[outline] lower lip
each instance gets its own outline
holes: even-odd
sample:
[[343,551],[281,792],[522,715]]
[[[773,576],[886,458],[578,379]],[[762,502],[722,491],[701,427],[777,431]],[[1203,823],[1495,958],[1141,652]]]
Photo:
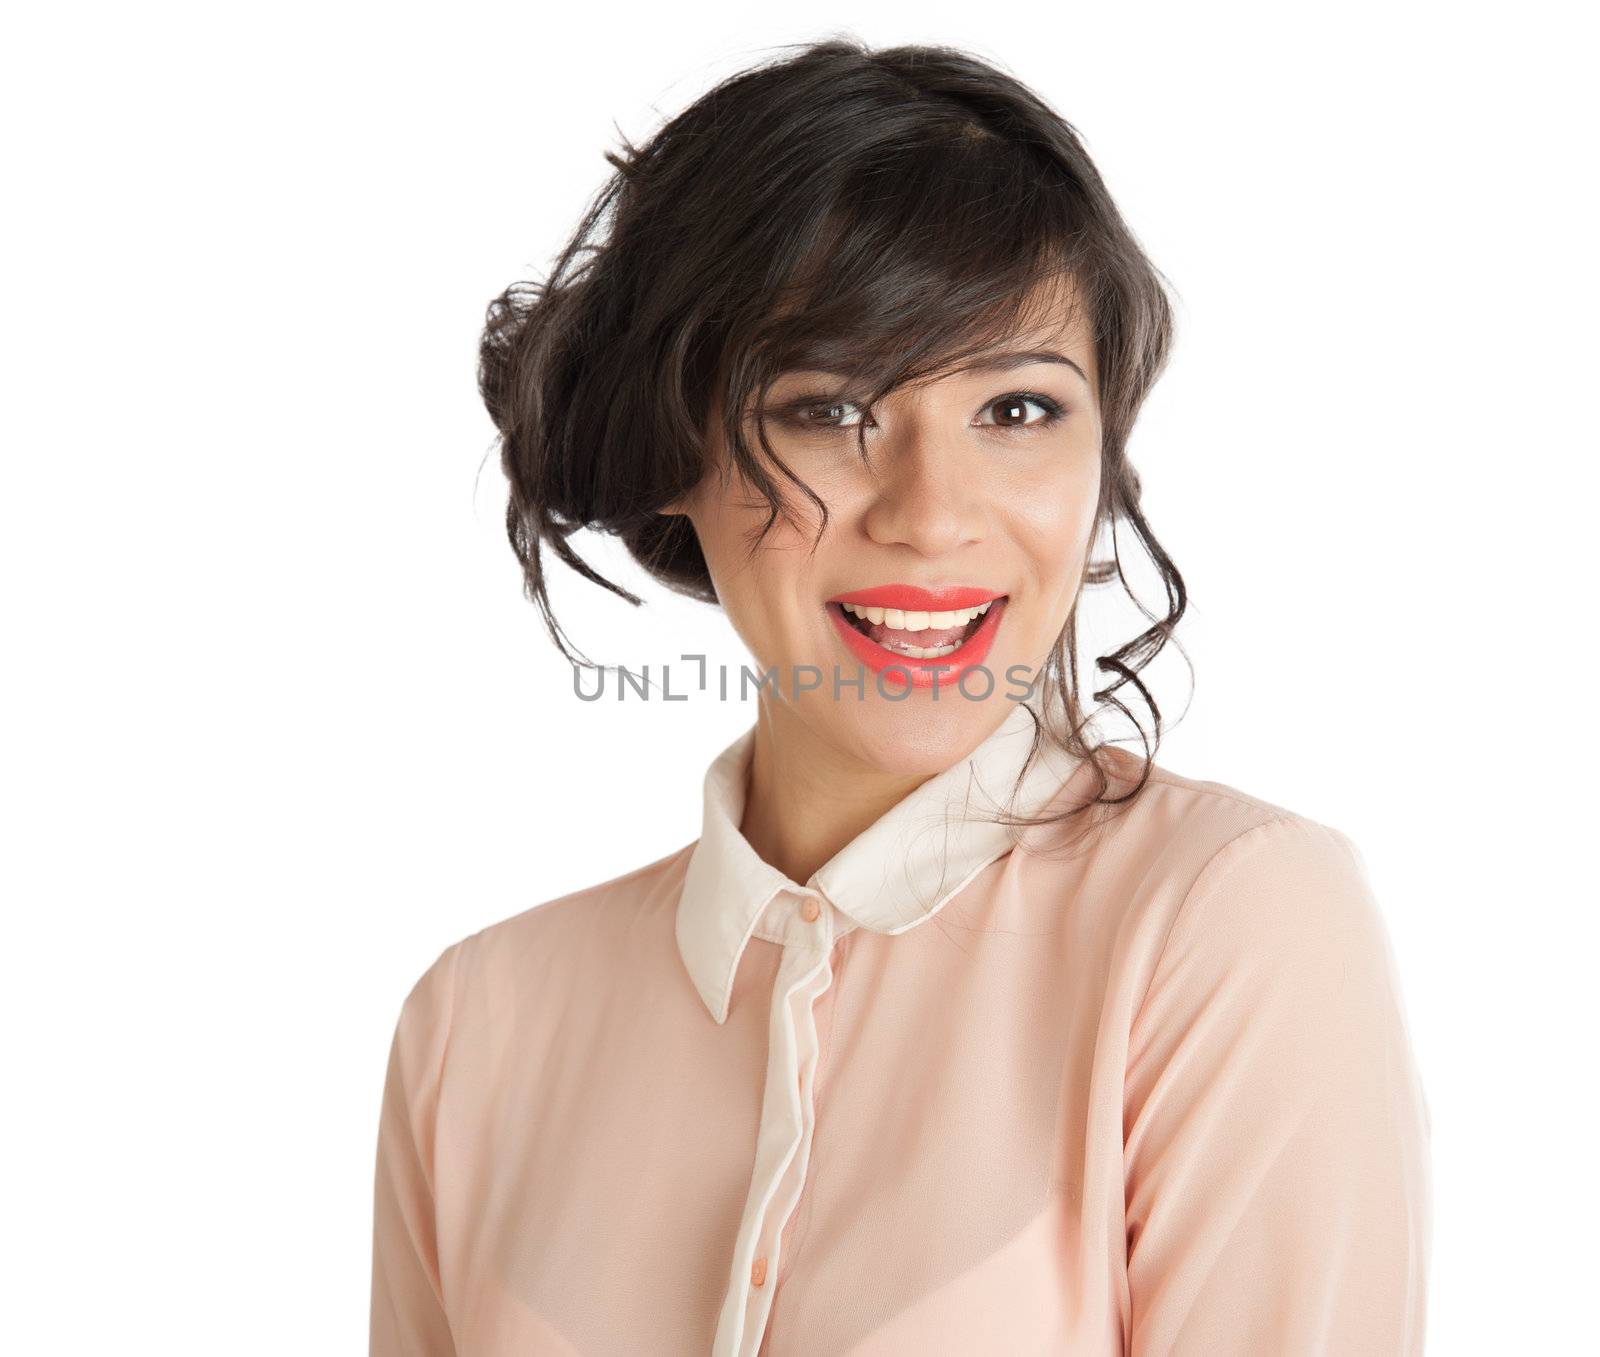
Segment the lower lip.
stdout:
[[922,659],[899,655],[873,641],[848,622],[840,605],[831,602],[825,606],[836,630],[847,647],[860,662],[877,672],[887,671],[890,678],[918,687],[949,686],[958,682],[964,671],[981,665],[989,651],[1008,600],[1000,599],[992,603],[972,635],[955,650],[944,656]]

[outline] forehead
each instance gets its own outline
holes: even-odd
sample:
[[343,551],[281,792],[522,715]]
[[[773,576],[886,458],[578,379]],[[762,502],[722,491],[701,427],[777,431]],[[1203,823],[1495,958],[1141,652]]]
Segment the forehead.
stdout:
[[1043,283],[1020,301],[1008,325],[973,354],[955,363],[948,371],[959,373],[994,373],[1034,363],[1059,364],[1093,389],[1097,387],[1097,369],[1092,320],[1074,281],[1068,277]]
[[1026,296],[1018,306],[1012,331],[1002,345],[995,347],[1056,349],[1076,358],[1093,350],[1090,319],[1079,288],[1071,278],[1062,278],[1043,283]]
[[[1092,325],[1078,288],[1070,278],[1046,280],[1010,307],[1001,308],[985,322],[982,335],[974,340],[970,335],[922,380],[933,381],[952,374],[998,372],[1032,363],[1059,363],[1092,384],[1096,373]],[[817,355],[797,356],[782,372],[801,372],[834,375],[848,375]]]

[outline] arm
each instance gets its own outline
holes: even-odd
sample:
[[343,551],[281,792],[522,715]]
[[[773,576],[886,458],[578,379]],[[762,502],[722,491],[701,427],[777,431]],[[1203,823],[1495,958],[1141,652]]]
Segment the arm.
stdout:
[[391,1045],[381,1108],[376,1160],[372,1278],[369,1342],[370,1357],[454,1357],[455,1347],[443,1305],[435,1228],[433,1155],[435,1118],[444,1055],[450,1033],[456,960],[460,943],[446,950],[417,982],[403,1004]]
[[1309,820],[1260,825],[1228,843],[1202,871],[1174,921],[1131,1032],[1125,1095],[1125,1168],[1132,1357],[1304,1357],[1408,1357],[1422,1352],[1431,1216],[1428,1107],[1412,1055],[1392,953],[1359,853],[1344,835]]

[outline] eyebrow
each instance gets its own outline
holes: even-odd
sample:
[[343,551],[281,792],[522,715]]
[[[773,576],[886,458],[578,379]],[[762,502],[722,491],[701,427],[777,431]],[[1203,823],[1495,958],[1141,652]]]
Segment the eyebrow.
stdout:
[[980,356],[962,366],[959,370],[982,372],[1007,370],[1036,363],[1055,363],[1071,367],[1087,384],[1089,379],[1081,366],[1066,356],[1054,350],[1038,349],[1006,351]]
[[[1003,351],[980,355],[954,369],[963,372],[981,372],[1004,371],[1037,363],[1052,363],[1067,366],[1077,373],[1087,385],[1091,385],[1085,371],[1079,364],[1057,351],[1046,349],[1024,349]],[[788,371],[810,371],[832,377],[843,376],[838,371],[823,366],[814,368],[798,365]]]

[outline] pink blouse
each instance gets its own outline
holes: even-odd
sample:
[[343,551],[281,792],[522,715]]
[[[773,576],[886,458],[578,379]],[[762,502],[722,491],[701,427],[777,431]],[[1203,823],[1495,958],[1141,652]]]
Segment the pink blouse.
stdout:
[[[1012,833],[981,818],[1008,798],[1032,728],[1020,704],[971,757],[923,784],[801,885],[764,863],[739,832],[753,731],[719,754],[706,773],[701,837],[663,859],[501,921],[446,948],[404,999],[391,1048],[377,1141],[370,1351],[374,1357],[920,1357],[1365,1355],[1422,1353],[1431,1217],[1428,1108],[1411,1049],[1390,943],[1359,852],[1342,832],[1229,787],[1156,768],[1140,796],[1075,840],[1052,828]],[[1014,807],[1068,806],[1089,795],[1091,769],[1055,755],[1036,764]],[[1132,755],[1117,750],[1119,777],[1135,777]]]

